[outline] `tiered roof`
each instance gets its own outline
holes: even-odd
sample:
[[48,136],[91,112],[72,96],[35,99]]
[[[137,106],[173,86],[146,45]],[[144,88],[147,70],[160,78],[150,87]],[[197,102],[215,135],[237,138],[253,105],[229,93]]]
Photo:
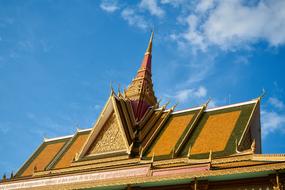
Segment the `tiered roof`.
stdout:
[[225,176],[229,174],[234,175],[245,175],[250,172],[261,175],[271,173],[276,170],[285,170],[285,155],[261,155],[260,112],[260,98],[245,102],[214,108],[207,108],[207,104],[185,110],[175,111],[175,106],[167,109],[167,105],[159,106],[154,95],[151,77],[151,54],[153,34],[152,35],[142,65],[136,77],[125,92],[116,94],[112,89],[110,96],[97,121],[91,129],[77,130],[74,135],[52,139],[46,139],[24,164],[10,181],[5,180],[0,184],[0,188],[18,187],[22,186],[31,188],[40,186],[44,189],[46,184],[56,188],[63,187],[67,189],[101,186],[117,186],[126,184],[157,183],[174,180],[183,181],[195,178],[211,179]]
[[152,50],[153,32],[152,32],[148,46],[145,54],[140,68],[137,72],[136,76],[132,81],[125,93],[126,97],[130,99],[136,120],[140,120],[144,115],[147,110],[150,106],[154,106],[157,104],[157,100],[154,94],[152,79],[151,65],[152,59]]

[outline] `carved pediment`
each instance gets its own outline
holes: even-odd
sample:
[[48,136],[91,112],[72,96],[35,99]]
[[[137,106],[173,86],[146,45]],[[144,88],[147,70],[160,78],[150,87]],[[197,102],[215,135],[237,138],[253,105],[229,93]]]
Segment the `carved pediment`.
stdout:
[[125,129],[123,125],[122,120],[117,107],[116,102],[116,98],[112,93],[100,115],[91,132],[88,138],[76,160],[79,160],[88,157],[105,157],[122,154],[130,154],[130,145],[127,138]]
[[100,132],[95,140],[90,147],[87,153],[87,155],[93,155],[110,152],[125,150],[126,148],[122,134],[122,133],[119,127],[118,121],[117,121],[115,113],[113,112],[108,119],[102,128]]

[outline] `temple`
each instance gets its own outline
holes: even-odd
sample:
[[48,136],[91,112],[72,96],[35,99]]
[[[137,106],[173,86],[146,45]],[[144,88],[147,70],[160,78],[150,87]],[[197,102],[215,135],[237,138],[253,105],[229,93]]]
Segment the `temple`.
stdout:
[[285,154],[262,154],[261,139],[260,108],[261,97],[244,102],[213,108],[208,108],[208,102],[202,105],[184,110],[176,111],[175,106],[161,105],[155,95],[152,78],[152,54],[153,32],[141,64],[134,78],[123,92],[111,90],[109,97],[96,122],[90,129],[78,130],[72,135],[49,139],[44,139],[40,145],[15,174],[4,175],[0,182],[0,189],[101,189],[156,190],[160,189],[201,190],[283,190],[285,179]]

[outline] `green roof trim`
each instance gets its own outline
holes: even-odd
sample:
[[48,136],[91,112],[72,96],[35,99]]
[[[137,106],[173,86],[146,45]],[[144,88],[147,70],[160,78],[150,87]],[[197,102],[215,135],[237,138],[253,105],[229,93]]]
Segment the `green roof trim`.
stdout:
[[[191,145],[193,145],[198,137],[209,117],[209,116],[219,114],[232,112],[237,111],[241,111],[241,113],[236,123],[232,133],[227,143],[226,148],[222,151],[216,152],[212,152],[212,156],[215,157],[220,157],[230,155],[236,153],[235,151],[236,145],[236,140],[240,139],[246,127],[246,126],[251,114],[254,110],[256,103],[250,103],[252,104],[247,104],[233,107],[229,107],[227,108],[204,112],[201,118],[200,117],[200,121],[194,130],[188,142],[185,146],[181,153],[182,156],[187,156],[190,144]],[[209,154],[210,153],[203,153],[201,154],[191,154],[191,158],[198,159],[208,158]]]
[[90,133],[91,130],[85,130],[83,131],[78,131],[69,141],[65,143],[61,150],[59,152],[60,155],[57,157],[56,155],[55,159],[52,160],[50,164],[49,164],[47,169],[53,169],[56,165],[61,159],[73,144],[77,139],[79,136],[84,135]]
[[[67,142],[72,138],[70,137],[66,137],[68,138],[64,138],[48,141],[46,141],[42,142],[42,143],[36,150],[32,155],[21,167],[17,172],[15,175],[15,177],[21,177],[24,172],[37,157],[48,145],[62,142],[66,142],[65,143],[59,151],[61,151],[64,147]],[[49,162],[48,166],[50,164]]]
[[[191,110],[184,112],[171,114],[169,118],[168,118],[166,122],[159,132],[157,136],[151,144],[147,149],[144,154],[145,155],[149,154],[159,140],[163,134],[165,130],[166,130],[173,118],[188,115],[193,115],[192,119],[191,120],[186,127],[176,143],[175,144],[175,150],[177,147],[181,142],[194,121],[201,109],[194,109],[196,110]],[[155,159],[158,160],[168,159],[172,157],[172,154],[169,154],[165,155],[155,156]],[[148,158],[150,158],[149,156]]]

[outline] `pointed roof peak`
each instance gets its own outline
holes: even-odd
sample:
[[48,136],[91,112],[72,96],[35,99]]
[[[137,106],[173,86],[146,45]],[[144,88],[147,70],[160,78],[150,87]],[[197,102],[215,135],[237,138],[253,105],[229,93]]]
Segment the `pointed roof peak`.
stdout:
[[153,53],[152,52],[152,44],[154,33],[152,30],[151,34],[148,46],[146,50],[146,51],[145,55]]
[[135,78],[132,81],[125,93],[127,98],[131,100],[132,102],[132,106],[134,110],[136,117],[136,119],[140,120],[149,107],[156,105],[157,101],[156,96],[155,98],[153,87],[151,70],[152,54],[152,44],[154,33],[155,32],[152,32],[150,38],[148,46],[140,67]]

